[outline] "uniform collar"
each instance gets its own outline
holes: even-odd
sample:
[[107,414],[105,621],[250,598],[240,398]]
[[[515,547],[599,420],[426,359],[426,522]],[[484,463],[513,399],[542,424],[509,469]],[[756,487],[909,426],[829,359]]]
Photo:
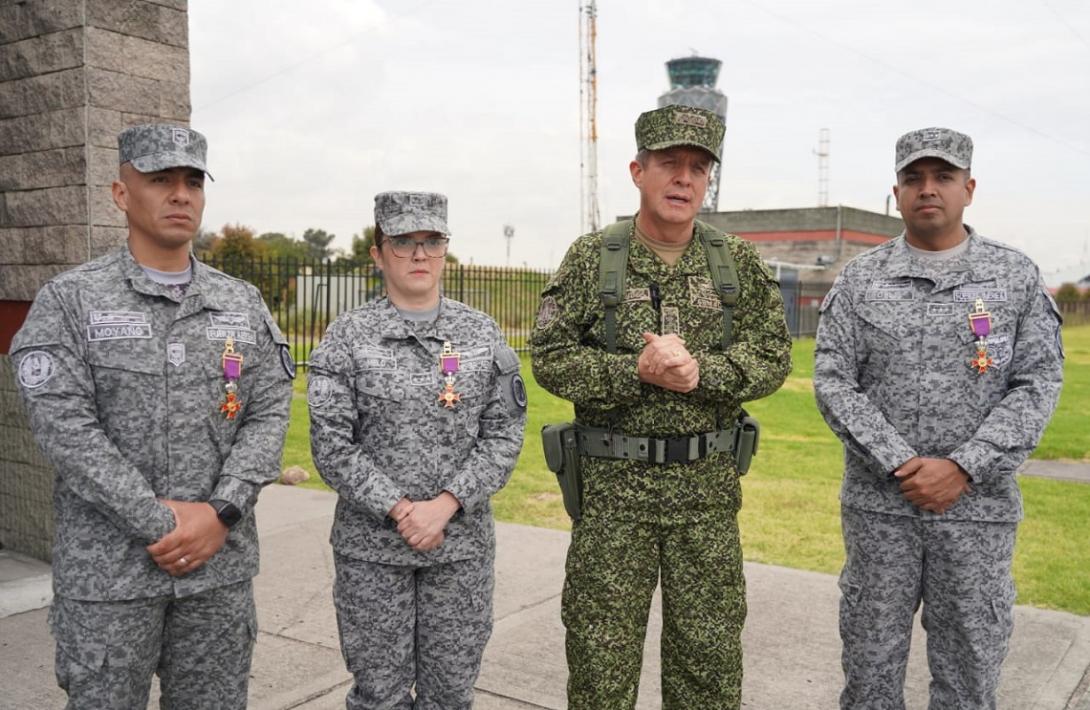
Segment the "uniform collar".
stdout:
[[383,339],[404,340],[412,337],[433,339],[443,342],[454,341],[456,334],[452,328],[451,319],[445,317],[450,305],[449,299],[440,296],[439,306],[436,318],[432,323],[418,323],[415,328],[408,324],[388,298],[383,298],[379,305],[377,315],[382,319],[379,328],[379,333]]
[[641,274],[653,281],[665,279],[672,274],[702,274],[707,272],[707,260],[700,242],[700,231],[707,227],[698,221],[694,221],[693,237],[675,265],[671,267],[661,260],[654,252],[634,236],[635,222],[639,212],[632,219],[632,225],[629,232],[630,253],[628,266],[635,273]]
[[964,224],[968,234],[968,247],[959,257],[940,264],[931,264],[917,257],[908,246],[904,231],[895,239],[886,262],[886,274],[891,277],[923,278],[934,283],[933,292],[945,290],[968,282],[988,279],[995,276],[995,265],[982,254],[983,248],[982,239],[969,224]]
[[[192,267],[192,279],[187,289],[182,303],[185,312],[196,312],[202,309],[223,310],[224,305],[213,282],[214,269],[198,261],[190,254],[190,263]],[[119,259],[124,278],[128,280],[133,290],[139,293],[155,297],[161,297],[173,300],[172,296],[164,286],[151,280],[136,261],[127,246],[120,250]]]

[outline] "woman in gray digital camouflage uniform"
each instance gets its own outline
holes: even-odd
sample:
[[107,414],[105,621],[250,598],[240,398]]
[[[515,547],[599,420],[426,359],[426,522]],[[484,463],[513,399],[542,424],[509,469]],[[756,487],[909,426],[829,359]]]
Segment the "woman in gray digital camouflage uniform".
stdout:
[[339,316],[309,360],[308,389],[313,457],[323,479],[340,495],[331,537],[336,565],[334,596],[344,658],[356,681],[347,696],[347,708],[470,708],[483,650],[492,629],[494,530],[489,498],[507,482],[521,447],[526,401],[517,358],[491,317],[440,295],[440,281],[447,251],[446,198],[436,193],[385,192],[375,198],[376,235],[370,254],[384,275],[387,296]]

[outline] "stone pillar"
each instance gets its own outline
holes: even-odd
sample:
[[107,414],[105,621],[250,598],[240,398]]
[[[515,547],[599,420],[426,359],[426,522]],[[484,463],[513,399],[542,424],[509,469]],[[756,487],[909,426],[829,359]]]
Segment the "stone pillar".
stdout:
[[124,216],[113,204],[109,186],[118,173],[117,133],[130,124],[166,120],[187,125],[190,111],[187,0],[0,0],[0,545],[44,559],[50,556],[52,532],[52,472],[32,440],[16,389],[13,364],[8,354],[11,337],[21,324],[39,287],[53,275],[124,244],[126,236]]

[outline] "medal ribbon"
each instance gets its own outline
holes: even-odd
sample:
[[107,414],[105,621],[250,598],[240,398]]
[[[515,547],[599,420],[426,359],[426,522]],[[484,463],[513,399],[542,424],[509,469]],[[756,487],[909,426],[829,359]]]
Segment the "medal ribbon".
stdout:
[[453,351],[453,345],[447,340],[443,345],[439,360],[440,370],[443,374],[445,386],[437,400],[447,408],[453,408],[456,403],[460,402],[461,394],[454,391],[455,381],[455,375],[460,369],[460,354]]
[[222,355],[222,366],[225,385],[225,398],[220,407],[220,411],[225,414],[227,420],[234,420],[242,407],[242,402],[239,398],[237,381],[241,378],[244,356],[240,353],[236,353],[234,349],[234,338],[229,336],[225,342],[225,348]]
[[969,314],[969,319],[971,331],[977,339],[976,343],[977,355],[970,359],[970,366],[976,368],[979,374],[984,374],[994,362],[987,352],[987,338],[991,330],[991,314],[985,310],[983,299],[979,298],[975,300],[975,312]]

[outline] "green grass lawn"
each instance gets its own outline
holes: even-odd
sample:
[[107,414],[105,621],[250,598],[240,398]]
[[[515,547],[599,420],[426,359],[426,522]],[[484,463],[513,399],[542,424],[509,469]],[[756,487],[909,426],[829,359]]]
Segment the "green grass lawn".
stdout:
[[[762,423],[761,450],[743,484],[744,503],[740,517],[744,551],[748,560],[830,573],[838,572],[843,560],[838,498],[842,469],[842,449],[816,409],[812,385],[813,340],[799,340],[793,348],[794,370],[784,386],[775,395],[746,406]],[[1090,615],[1090,546],[1085,544],[1090,523],[1090,485],[1026,478],[1021,480],[1027,517],[1019,529],[1014,568],[1019,591],[1018,602]],[[524,446],[511,482],[493,499],[496,515],[499,520],[560,529],[569,528],[553,473],[546,468],[539,440],[542,425],[571,419],[571,405],[548,394],[533,381],[527,361],[523,370],[531,403]],[[1090,394],[1090,326],[1077,326],[1064,329],[1066,355],[1065,386],[1057,412],[1034,457],[1090,460],[1090,433],[1084,408]],[[284,464],[304,466],[314,476],[304,486],[322,488],[310,458],[303,377],[297,379]]]

